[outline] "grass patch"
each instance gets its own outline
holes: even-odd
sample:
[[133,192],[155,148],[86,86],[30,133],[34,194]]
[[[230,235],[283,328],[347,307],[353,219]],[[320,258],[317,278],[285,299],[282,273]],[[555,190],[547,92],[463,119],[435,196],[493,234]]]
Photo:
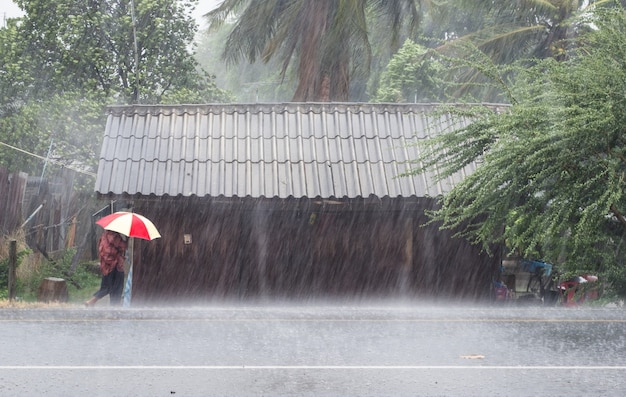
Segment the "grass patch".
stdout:
[[[4,302],[0,307],[17,307],[21,305],[32,307],[43,305],[49,308],[51,304],[47,304],[38,302],[38,289],[44,279],[50,277],[62,278],[66,280],[68,292],[68,304],[77,303],[81,304],[100,288],[100,278],[99,269],[96,262],[80,262],[74,271],[70,272],[71,265],[75,252],[74,248],[68,249],[55,255],[56,259],[48,260],[39,253],[35,253],[28,249],[22,236],[10,236],[2,239],[2,248],[0,248],[0,302]],[[16,299],[12,302],[8,302],[8,243],[9,239],[18,241],[17,254],[17,282]]]
[[55,277],[65,279],[68,291],[68,302],[82,302],[90,297],[94,292],[98,290],[100,283],[100,274],[94,271],[94,263],[90,262],[80,263],[74,272],[69,273],[72,259],[74,255],[74,249],[70,249],[65,251],[59,259],[54,261],[49,261],[45,259],[35,260],[34,264],[26,261],[19,266],[18,271],[18,295],[23,301],[30,302],[35,302],[38,298],[38,289],[44,279],[50,277]]

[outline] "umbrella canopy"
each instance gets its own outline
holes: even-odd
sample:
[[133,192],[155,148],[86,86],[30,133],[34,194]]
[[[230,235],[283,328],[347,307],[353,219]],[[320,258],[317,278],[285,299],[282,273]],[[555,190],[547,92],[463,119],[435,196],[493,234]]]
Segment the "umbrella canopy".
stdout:
[[161,236],[153,223],[148,219],[143,216],[136,213],[126,212],[121,211],[113,213],[98,220],[95,222],[106,230],[114,231],[129,237],[134,237],[148,240],[152,240],[161,237]]

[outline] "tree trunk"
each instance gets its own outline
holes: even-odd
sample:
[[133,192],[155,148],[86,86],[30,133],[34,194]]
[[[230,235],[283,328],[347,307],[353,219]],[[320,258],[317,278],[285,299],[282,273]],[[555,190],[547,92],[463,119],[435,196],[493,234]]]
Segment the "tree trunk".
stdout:
[[67,285],[65,280],[61,278],[50,277],[44,279],[40,285],[38,291],[38,300],[41,302],[49,302],[53,301],[60,302],[68,302],[68,294]]
[[303,14],[302,20],[305,26],[302,30],[304,33],[302,37],[301,51],[298,69],[298,76],[299,82],[293,97],[293,101],[298,102],[317,101],[321,101],[321,90],[323,79],[322,71],[320,67],[321,48],[324,35],[327,29],[328,18],[332,0],[316,0],[315,2],[311,1],[306,3],[302,10]]

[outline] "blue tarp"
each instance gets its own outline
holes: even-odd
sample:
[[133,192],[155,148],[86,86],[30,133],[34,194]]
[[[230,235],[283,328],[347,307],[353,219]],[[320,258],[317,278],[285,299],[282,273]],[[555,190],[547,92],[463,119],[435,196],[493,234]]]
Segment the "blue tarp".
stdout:
[[543,270],[543,275],[548,277],[551,273],[553,265],[542,261],[538,261],[522,260],[522,267],[523,271],[532,273],[536,273],[540,270]]

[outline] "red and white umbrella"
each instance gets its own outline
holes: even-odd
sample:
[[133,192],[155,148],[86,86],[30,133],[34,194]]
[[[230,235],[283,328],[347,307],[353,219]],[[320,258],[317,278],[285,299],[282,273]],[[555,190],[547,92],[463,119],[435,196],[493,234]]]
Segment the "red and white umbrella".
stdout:
[[152,240],[161,237],[161,236],[153,223],[148,219],[143,216],[136,213],[126,212],[121,211],[113,213],[98,220],[95,222],[106,230],[114,231],[129,237],[134,237],[148,240]]

